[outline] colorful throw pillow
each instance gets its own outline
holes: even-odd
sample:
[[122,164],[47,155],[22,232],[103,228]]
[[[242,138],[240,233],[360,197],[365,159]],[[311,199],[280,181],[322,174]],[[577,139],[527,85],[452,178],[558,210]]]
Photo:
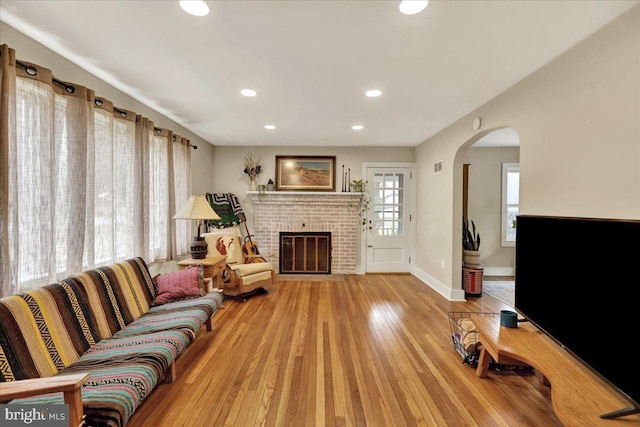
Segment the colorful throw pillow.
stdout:
[[159,305],[174,301],[190,298],[197,297],[204,295],[203,265],[197,264],[182,270],[171,273],[159,275],[156,279],[156,287],[157,294],[151,305]]

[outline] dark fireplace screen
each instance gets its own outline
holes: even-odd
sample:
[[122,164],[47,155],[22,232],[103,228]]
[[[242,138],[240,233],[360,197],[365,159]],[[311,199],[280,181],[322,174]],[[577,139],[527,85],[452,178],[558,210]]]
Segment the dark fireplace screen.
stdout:
[[283,274],[305,273],[314,274],[331,274],[331,232],[279,232],[280,243],[279,272]]

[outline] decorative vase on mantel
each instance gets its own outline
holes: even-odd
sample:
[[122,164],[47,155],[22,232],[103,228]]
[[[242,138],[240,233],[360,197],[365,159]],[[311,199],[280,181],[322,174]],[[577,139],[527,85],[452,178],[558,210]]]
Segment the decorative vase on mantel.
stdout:
[[256,180],[251,180],[250,189],[252,191],[257,191],[257,184]]

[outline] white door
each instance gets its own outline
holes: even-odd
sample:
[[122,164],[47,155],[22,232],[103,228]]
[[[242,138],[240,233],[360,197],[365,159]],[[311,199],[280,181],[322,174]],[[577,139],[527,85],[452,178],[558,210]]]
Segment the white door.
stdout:
[[367,188],[371,197],[371,201],[367,217],[366,234],[367,251],[366,272],[410,272],[410,247],[412,231],[411,214],[411,167],[367,167]]

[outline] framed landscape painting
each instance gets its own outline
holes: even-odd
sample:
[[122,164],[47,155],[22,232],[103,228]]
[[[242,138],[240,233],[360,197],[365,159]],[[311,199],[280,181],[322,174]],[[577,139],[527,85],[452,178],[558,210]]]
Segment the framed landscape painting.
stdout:
[[276,156],[276,190],[287,191],[335,191],[335,166],[336,156]]

